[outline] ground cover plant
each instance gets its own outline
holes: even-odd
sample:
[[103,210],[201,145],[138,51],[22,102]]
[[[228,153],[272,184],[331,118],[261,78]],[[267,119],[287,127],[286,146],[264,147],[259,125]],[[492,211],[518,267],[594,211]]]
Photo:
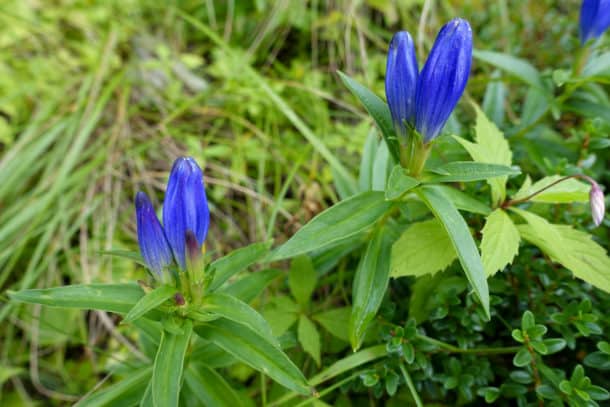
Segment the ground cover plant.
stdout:
[[352,1],[154,2],[132,1],[7,2],[0,6],[2,54],[0,84],[0,251],[1,319],[0,399],[2,405],[284,406],[437,405],[602,405],[609,400],[610,257],[605,191],[609,182],[610,5],[605,1]]

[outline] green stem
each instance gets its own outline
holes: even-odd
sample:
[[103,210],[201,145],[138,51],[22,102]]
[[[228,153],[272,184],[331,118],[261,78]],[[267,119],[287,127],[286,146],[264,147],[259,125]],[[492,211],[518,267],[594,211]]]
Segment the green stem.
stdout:
[[515,353],[522,347],[518,346],[508,347],[484,348],[476,348],[466,349],[460,348],[442,341],[423,335],[418,334],[417,338],[424,341],[435,345],[451,353],[476,354],[506,354]]
[[353,380],[361,374],[363,373],[363,371],[359,371],[336,383],[332,385],[320,392],[296,405],[295,407],[299,407],[308,405],[313,400],[318,399],[324,396],[337,388],[341,387],[344,384],[349,382]]
[[417,407],[422,407],[424,406],[415,387],[411,377],[408,372],[403,363],[401,362],[399,366],[403,376],[407,384],[413,398]]
[[574,178],[579,178],[584,179],[593,185],[595,182],[591,177],[581,174],[575,174],[573,175],[565,176],[556,181],[525,197],[520,199],[510,200],[505,202],[500,206],[504,209],[510,206],[528,201],[534,197],[556,185],[569,179]]

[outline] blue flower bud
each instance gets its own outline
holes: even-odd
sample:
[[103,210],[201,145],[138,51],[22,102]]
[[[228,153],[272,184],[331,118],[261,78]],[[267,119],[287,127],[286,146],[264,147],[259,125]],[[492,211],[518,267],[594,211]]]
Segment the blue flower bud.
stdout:
[[147,266],[157,277],[162,278],[162,271],[171,264],[173,259],[172,252],[161,225],[157,217],[153,206],[147,195],[143,192],[137,192],[135,201],[137,224],[138,241],[142,256]]
[[405,123],[413,123],[415,116],[415,98],[418,74],[418,66],[416,57],[414,44],[410,34],[404,30],[394,35],[389,47],[386,69],[385,85],[386,97],[396,131],[403,136],[408,132]]
[[415,100],[415,127],[426,143],[438,136],[455,107],[465,88],[469,76],[472,57],[472,33],[469,23],[465,20],[456,18],[444,25],[438,34],[429,56],[420,74],[417,85]]
[[166,192],[163,210],[163,222],[166,235],[177,262],[182,269],[186,269],[186,251],[185,247],[186,233],[189,229],[195,236],[200,249],[206,237],[209,224],[210,215],[203,180],[203,173],[193,158],[181,157],[175,161],[171,171]]
[[610,0],[584,0],[581,6],[580,15],[580,38],[582,45],[591,39],[598,39],[610,26]]

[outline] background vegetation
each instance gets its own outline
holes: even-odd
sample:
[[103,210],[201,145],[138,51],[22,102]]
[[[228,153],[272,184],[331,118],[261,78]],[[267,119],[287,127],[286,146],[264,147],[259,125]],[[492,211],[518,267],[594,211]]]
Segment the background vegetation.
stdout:
[[[570,69],[578,52],[578,1],[524,0],[393,1],[389,0],[232,1],[60,0],[46,2],[6,0],[0,6],[0,252],[0,291],[86,282],[132,281],[143,277],[145,271],[130,260],[102,255],[105,250],[136,249],[133,198],[137,189],[145,190],[159,204],[170,165],[178,155],[192,155],[204,168],[212,218],[206,249],[216,257],[249,243],[271,239],[282,242],[316,214],[337,200],[342,192],[336,162],[355,175],[372,121],[340,82],[335,70],[341,69],[382,95],[387,45],[394,31],[408,29],[416,38],[419,60],[423,61],[440,25],[458,15],[472,22],[476,48],[505,52],[527,60],[550,79],[556,69]],[[367,343],[386,345],[390,355],[337,377],[319,387],[329,405],[404,405],[413,401],[396,361],[405,356],[391,347],[398,328],[411,340],[406,322],[414,309],[425,309],[423,330],[430,337],[463,347],[491,348],[479,354],[455,349],[430,350],[415,340],[417,367],[412,373],[416,388],[429,403],[477,405],[499,393],[509,401],[537,402],[532,383],[541,384],[536,366],[514,367],[512,359],[520,344],[511,335],[527,309],[534,314],[523,318],[526,329],[534,319],[548,328],[548,337],[565,339],[567,346],[544,360],[577,380],[581,364],[594,384],[609,388],[610,348],[608,342],[610,295],[575,279],[532,246],[522,245],[517,262],[508,270],[489,279],[495,316],[487,325],[473,309],[459,265],[418,283],[444,287],[431,303],[415,295],[414,278],[393,279],[379,318],[384,329],[372,334]],[[0,398],[2,405],[71,405],[95,387],[108,385],[127,356],[146,357],[136,343],[133,330],[111,314],[17,305],[2,295],[0,306]],[[610,185],[607,96],[600,95],[600,111],[565,111],[547,121],[529,120],[537,108],[524,87],[514,78],[476,59],[465,97],[480,103],[487,114],[507,135],[518,166],[537,177],[585,171],[602,184]],[[351,352],[345,337],[355,263],[347,258],[338,263],[317,257],[276,264],[284,272],[254,301],[290,349],[289,354],[309,378]],[[222,371],[235,390],[255,405],[273,403],[283,390],[243,364],[232,364]],[[543,209],[556,222],[592,229],[587,205],[565,204]],[[475,114],[463,102],[448,128],[468,138]],[[434,161],[466,155],[450,137],[442,137],[436,145]],[[316,270],[310,290],[299,290],[289,271]],[[593,232],[599,244],[608,248],[608,220]],[[207,29],[217,34],[221,43],[211,41]],[[610,48],[610,38],[605,36],[601,48]],[[513,347],[513,353],[492,351]],[[523,179],[509,186],[517,190]]]

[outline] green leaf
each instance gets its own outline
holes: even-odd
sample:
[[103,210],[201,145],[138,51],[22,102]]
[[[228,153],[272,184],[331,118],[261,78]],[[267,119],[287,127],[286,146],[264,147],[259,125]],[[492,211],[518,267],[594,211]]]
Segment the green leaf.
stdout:
[[8,295],[15,301],[67,308],[88,309],[94,309],[124,314],[130,311],[137,302],[144,296],[144,291],[136,284],[129,283],[125,284],[102,284],[74,285],[42,289],[36,289],[24,290],[16,292],[12,291],[8,291]]
[[501,209],[495,209],[486,219],[486,223],[482,230],[482,239],[480,247],[482,253],[481,257],[486,276],[494,275],[498,271],[503,269],[507,264],[511,264],[514,258],[518,253],[519,245],[521,238],[519,232],[509,216]]
[[161,340],[154,363],[152,379],[152,393],[153,405],[157,407],[170,407],[179,405],[179,398],[182,381],[182,375],[186,353],[190,340],[192,332],[192,322],[187,319],[182,326],[183,334],[173,334],[166,331],[163,331]]
[[371,189],[374,191],[385,191],[387,182],[391,168],[393,167],[394,163],[390,156],[388,148],[386,143],[382,143],[377,150],[376,156],[373,165],[372,180]]
[[349,326],[349,321],[352,311],[351,307],[347,306],[322,312],[314,315],[312,318],[325,328],[332,335],[346,342],[349,342],[348,332]]
[[214,278],[209,290],[215,290],[219,287],[232,276],[260,260],[268,253],[271,246],[271,242],[256,243],[236,250],[228,255],[214,261],[210,266],[210,270],[214,270]]
[[[472,104],[477,116],[475,128],[475,143],[470,142],[457,136],[453,136],[468,152],[475,162],[510,166],[512,162],[512,153],[508,143],[503,134],[485,115],[476,104]],[[506,182],[508,177],[506,175],[486,180],[492,190],[492,202],[496,205],[504,201],[506,194]]]
[[436,188],[440,191],[454,204],[457,209],[473,213],[484,215],[489,215],[492,211],[490,207],[473,198],[471,196],[452,187],[444,185],[437,185]]
[[523,367],[527,365],[532,361],[532,357],[527,348],[523,347],[517,353],[513,359],[513,364],[518,367]]
[[293,296],[302,307],[306,307],[310,303],[310,298],[316,286],[317,278],[317,274],[314,268],[310,257],[306,255],[302,255],[294,258],[291,263],[291,268],[289,274],[289,287]]
[[280,275],[283,273],[279,270],[275,269],[268,269],[251,273],[237,281],[226,287],[224,287],[219,291],[233,296],[247,303],[248,303],[258,296],[265,288],[270,283]]
[[385,200],[395,200],[400,198],[407,192],[420,184],[420,181],[407,175],[405,169],[400,166],[401,165],[396,165],[392,170],[387,185],[385,192]]
[[203,364],[199,364],[195,365],[191,363],[186,370],[185,375],[185,382],[198,404],[206,406],[231,407],[239,407],[244,406],[242,399],[234,390],[233,388],[219,373]]
[[256,332],[266,340],[279,348],[279,343],[273,334],[271,328],[265,319],[256,311],[246,303],[232,296],[221,293],[215,293],[205,296],[202,311],[212,312],[232,321],[246,326]]
[[447,182],[468,182],[519,174],[520,170],[504,165],[475,162],[452,162],[431,170],[430,171],[440,175],[428,175],[424,178],[424,182],[430,183]]
[[367,111],[373,118],[381,131],[390,152],[396,162],[399,162],[399,145],[395,133],[392,118],[388,106],[376,95],[367,88],[360,84],[356,81],[338,70],[338,74],[345,85],[361,102]]
[[428,274],[432,275],[447,268],[457,257],[451,240],[443,226],[437,219],[433,219],[426,221],[412,224],[392,246],[391,259],[391,276],[395,278],[403,276],[420,276]]
[[195,328],[195,332],[204,339],[212,342],[249,366],[266,374],[280,384],[296,392],[306,395],[312,393],[303,375],[290,359],[279,349],[267,341],[256,332],[243,325],[222,318],[215,321],[205,323]]
[[589,59],[582,72],[582,77],[601,76],[606,76],[610,75],[610,52],[606,52],[600,54],[594,55]]
[[24,370],[23,368],[0,365],[0,387],[7,380],[14,376],[21,374]]
[[473,50],[473,54],[474,58],[481,60],[509,73],[509,74],[534,87],[543,88],[543,85],[540,74],[536,68],[526,61],[508,54],[490,51]]
[[522,331],[526,331],[535,326],[535,318],[532,312],[528,310],[526,311],[525,311],[522,317],[521,325],[521,329]]
[[378,142],[377,131],[373,128],[369,133],[366,140],[360,164],[359,177],[358,181],[360,192],[369,191],[372,189],[372,176],[374,163],[379,143]]
[[518,225],[519,232],[524,239],[538,247],[554,261],[558,262],[568,269],[577,277],[605,291],[610,293],[610,260],[605,249],[592,240],[591,236],[584,232],[573,229],[571,226],[551,224],[542,217],[516,208],[511,208],[527,221],[528,225]]
[[379,218],[385,214],[392,204],[384,200],[384,192],[369,191],[361,193],[339,203],[327,209],[315,217],[298,231],[294,236],[272,253],[270,261],[274,261],[297,256],[348,238],[362,232],[376,222]]
[[144,267],[148,267],[147,266],[141,255],[139,251],[117,250],[105,250],[98,252],[102,255],[107,255],[131,260]]
[[511,198],[514,200],[519,200],[527,197],[545,188],[549,188],[532,197],[529,201],[535,202],[554,203],[588,202],[590,186],[582,182],[572,178],[561,182],[553,186],[548,186],[564,177],[560,175],[554,175],[543,178],[532,185],[528,177],[521,188],[516,195]]
[[152,372],[152,366],[147,366],[131,372],[127,377],[117,382],[106,388],[96,392],[78,402],[78,406],[83,407],[101,407],[106,406],[110,407],[118,405],[134,405],[141,399],[149,383]]
[[354,350],[359,348],[363,340],[369,323],[375,316],[384,296],[389,282],[391,241],[384,228],[379,228],[371,239],[359,264],[354,279],[352,313],[349,325],[349,331],[350,341]]
[[298,329],[298,339],[303,348],[315,361],[318,366],[320,366],[321,360],[320,347],[321,349],[320,336],[315,326],[305,315],[301,315],[299,320]]
[[171,286],[163,285],[156,288],[142,297],[138,301],[125,317],[124,322],[131,322],[141,317],[150,311],[156,308],[172,297],[177,293],[177,289]]
[[461,264],[467,277],[482,305],[486,315],[489,319],[490,314],[489,305],[489,292],[486,277],[479,253],[475,243],[466,223],[453,204],[439,190],[432,186],[425,186],[417,190],[419,195],[434,214],[436,218],[440,220],[451,240],[456,251]]

